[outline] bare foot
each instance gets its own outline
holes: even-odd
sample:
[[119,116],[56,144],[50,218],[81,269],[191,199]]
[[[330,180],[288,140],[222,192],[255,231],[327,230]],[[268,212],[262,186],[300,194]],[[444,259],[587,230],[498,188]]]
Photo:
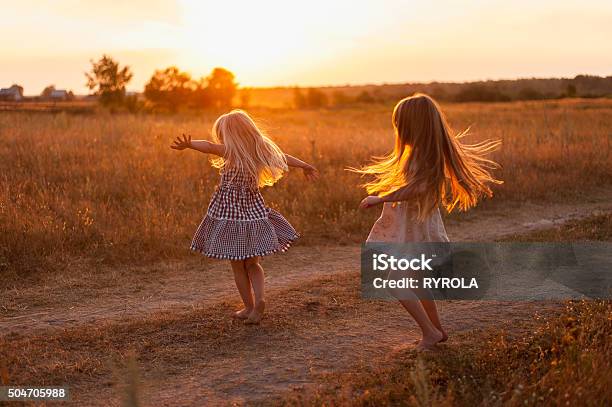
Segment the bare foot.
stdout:
[[[437,343],[442,343],[447,341],[448,339],[448,335],[445,330],[440,330],[442,334],[442,339]],[[417,345],[422,341],[417,339],[413,342],[416,346]]]
[[434,333],[429,336],[424,336],[418,344],[415,349],[420,352],[425,351],[432,351],[436,350],[436,344],[442,341],[444,337],[443,333],[436,329]]
[[233,315],[235,318],[242,319],[247,319],[252,311],[253,310],[246,308],[244,308],[240,310],[235,312]]
[[415,351],[420,353],[429,352],[438,352],[440,349],[434,345],[432,346],[427,346],[423,345],[419,342],[415,348]]
[[259,324],[261,320],[263,317],[265,309],[265,302],[266,301],[262,300],[260,302],[256,304],[254,308],[249,315],[245,322],[247,324]]

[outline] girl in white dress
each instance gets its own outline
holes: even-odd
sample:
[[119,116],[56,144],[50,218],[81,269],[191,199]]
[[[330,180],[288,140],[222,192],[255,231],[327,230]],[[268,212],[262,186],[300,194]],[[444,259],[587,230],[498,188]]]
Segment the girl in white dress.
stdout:
[[[395,147],[393,152],[379,161],[357,171],[361,173],[374,176],[374,180],[364,185],[369,195],[359,204],[362,209],[370,208],[383,204],[382,214],[373,227],[366,242],[406,243],[411,242],[449,242],[438,207],[442,204],[449,213],[455,208],[466,210],[476,205],[483,196],[493,196],[489,185],[502,183],[490,174],[490,170],[499,166],[484,156],[499,147],[500,141],[487,141],[470,145],[461,143],[460,138],[467,134],[467,130],[457,134],[452,132],[438,104],[426,94],[416,94],[400,101],[394,108],[392,122],[395,132]],[[421,328],[422,337],[417,348],[421,350],[432,349],[437,343],[447,340],[447,335],[440,322],[435,302],[414,294],[407,300],[405,295],[399,296],[392,292]]]

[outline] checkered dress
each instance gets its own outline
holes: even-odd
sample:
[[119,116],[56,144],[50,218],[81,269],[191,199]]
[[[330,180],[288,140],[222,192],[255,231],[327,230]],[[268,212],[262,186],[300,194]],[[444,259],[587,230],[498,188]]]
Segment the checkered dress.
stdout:
[[198,228],[192,240],[191,249],[200,252],[206,256],[220,259],[241,260],[256,256],[262,256],[281,251],[286,251],[299,236],[295,230],[285,218],[278,212],[265,206],[264,200],[256,184],[256,180],[252,177],[234,169],[223,170],[221,177],[221,181],[213,195],[206,214]]

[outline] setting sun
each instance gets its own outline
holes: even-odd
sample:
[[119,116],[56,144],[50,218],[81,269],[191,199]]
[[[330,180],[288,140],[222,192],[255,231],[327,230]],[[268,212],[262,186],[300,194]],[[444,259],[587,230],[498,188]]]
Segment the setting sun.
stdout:
[[[587,4],[573,0],[558,2],[512,2],[476,0],[462,3],[446,0],[431,3],[395,0],[375,1],[323,1],[296,2],[275,0],[226,2],[189,0],[113,1],[109,4],[68,0],[49,2],[25,0],[3,4],[3,23],[0,33],[3,37],[22,39],[2,45],[0,80],[22,82],[28,94],[40,93],[52,76],[59,86],[80,93],[85,91],[82,75],[91,59],[107,53],[133,68],[134,74],[129,90],[141,89],[155,69],[176,65],[199,78],[218,65],[230,69],[242,86],[308,86],[396,82],[459,81],[517,77],[574,76],[581,73],[607,75],[612,62],[612,29],[608,23],[612,15],[610,2],[592,1]],[[44,64],[46,73],[35,68]],[[564,30],[550,29],[552,24]]]
[[[318,0],[306,3],[271,0],[259,2],[205,2],[194,0],[181,0],[182,18],[180,31],[182,35],[180,57],[182,65],[189,66],[195,71],[206,71],[214,60],[217,65],[230,67],[240,75],[241,80],[248,84],[263,84],[272,85],[280,83],[295,84],[303,82],[305,73],[316,70],[318,65],[324,65],[350,51],[368,36],[375,35],[379,21],[371,5],[343,1],[329,2]],[[321,83],[329,80],[322,76],[316,79]],[[349,19],[347,9],[351,10]]]
[[2,0],[0,71],[0,401],[40,405],[55,401],[78,406],[395,406],[611,405],[612,323],[612,6],[611,0],[233,0]]
[[[307,46],[308,34],[303,26],[287,19],[278,19],[278,15],[262,8],[260,2],[245,2],[238,8],[235,2],[203,2],[195,0],[184,0],[182,28],[184,43],[181,57],[186,64],[192,65],[194,69],[205,71],[213,61],[220,66],[227,66],[248,76],[256,76],[296,58]],[[286,2],[278,2],[277,7],[286,7]]]

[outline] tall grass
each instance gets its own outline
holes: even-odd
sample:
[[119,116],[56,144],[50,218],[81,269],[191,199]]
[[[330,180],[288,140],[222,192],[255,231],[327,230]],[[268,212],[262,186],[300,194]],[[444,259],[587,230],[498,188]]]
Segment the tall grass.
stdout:
[[[100,262],[135,262],[177,257],[185,254],[192,234],[204,213],[217,178],[204,156],[192,151],[179,153],[168,148],[171,138],[186,131],[196,138],[207,138],[214,118],[213,114],[164,116],[134,115],[82,115],[5,112],[0,115],[0,271],[17,273],[60,266],[74,257],[84,257]],[[494,104],[444,105],[451,122],[457,130],[472,125],[472,141],[500,137],[505,145],[494,156],[504,167],[496,174],[507,182],[495,189],[496,197],[484,206],[500,206],[513,202],[582,199],[595,187],[611,184],[610,141],[612,129],[612,100],[591,100]],[[300,174],[291,173],[276,186],[263,191],[268,203],[285,214],[302,234],[304,243],[327,241],[343,243],[362,240],[377,213],[357,211],[356,206],[364,194],[357,175],[344,171],[344,167],[364,164],[374,155],[380,155],[391,149],[393,137],[390,124],[391,106],[376,105],[366,108],[315,111],[257,110],[253,112],[268,129],[270,134],[287,152],[313,162],[321,170],[322,178],[314,184],[307,183]]]
[[384,405],[407,406],[575,406],[603,406],[612,403],[611,377],[609,373],[612,351],[609,338],[612,333],[612,303],[608,301],[568,302],[561,314],[545,318],[537,317],[531,330],[519,335],[513,335],[495,330],[465,334],[437,353],[415,357],[414,352],[401,352],[386,366],[349,374],[330,376],[322,386],[307,394],[288,394],[276,401],[275,406],[377,406]]

